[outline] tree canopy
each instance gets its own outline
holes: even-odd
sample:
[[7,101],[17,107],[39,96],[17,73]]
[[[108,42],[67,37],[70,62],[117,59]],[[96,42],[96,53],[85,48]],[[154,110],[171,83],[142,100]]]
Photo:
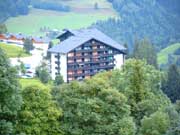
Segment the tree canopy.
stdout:
[[98,135],[102,134],[113,135],[131,135],[135,134],[136,128],[132,118],[130,115],[130,108],[127,104],[127,100],[125,96],[121,93],[116,90],[109,87],[106,84],[103,80],[98,78],[93,79],[83,83],[74,82],[69,84],[64,84],[62,87],[53,89],[53,94],[59,105],[63,109],[64,113],[62,120],[62,124],[63,122],[62,128],[66,135],[86,135],[84,134],[93,135]]
[[0,47],[0,135],[8,135],[14,133],[14,124],[16,123],[16,119],[17,113],[20,109],[22,102],[22,98],[20,92],[20,86],[18,82],[15,68],[11,67],[11,66],[6,56]]
[[19,112],[18,119],[18,123],[16,127],[17,133],[24,133],[28,135],[30,134],[41,135],[62,135],[62,132],[60,128],[60,122],[58,121],[62,115],[62,110],[56,106],[56,104],[52,99],[52,98],[48,89],[44,88],[40,88],[40,86],[36,86],[30,86],[25,88],[22,93],[23,99],[23,103],[21,111]]
[[152,65],[157,68],[158,67],[157,60],[157,56],[154,46],[150,43],[151,42],[147,40],[149,39],[144,39],[140,41],[136,40],[135,43],[132,55],[133,58],[139,59],[146,60],[148,64]]
[[[59,87],[55,87],[52,92],[53,95],[59,106],[63,108],[64,114],[62,118],[63,127],[65,134],[71,135],[86,134],[100,134],[121,135],[126,134],[130,135],[143,133],[151,129],[152,125],[146,126],[146,121],[151,120],[155,122],[150,124],[158,125],[161,124],[163,125],[162,129],[160,128],[154,128],[155,132],[158,132],[162,134],[166,132],[165,128],[167,129],[170,125],[170,119],[166,119],[170,115],[164,110],[172,104],[169,99],[164,95],[160,88],[162,73],[154,68],[153,66],[147,65],[144,61],[133,59],[129,59],[126,63],[121,70],[115,70],[111,72],[107,72],[101,73],[95,76],[91,79],[86,80],[83,82],[73,82],[69,84],[64,84]],[[159,123],[154,120],[158,114],[163,114],[161,118]]]
[[172,102],[176,102],[176,100],[180,100],[180,73],[176,65],[173,64],[172,66],[171,64],[168,70],[167,76],[167,80],[164,80],[162,88],[163,90],[172,101]]
[[1,0],[0,3],[0,10],[1,8],[0,17],[0,22],[4,22],[8,17],[12,16],[23,15],[28,14],[29,11],[28,4],[29,3],[28,0]]
[[24,41],[23,45],[26,52],[26,53],[30,53],[30,50],[31,52],[34,48],[32,40],[28,38],[27,37]]

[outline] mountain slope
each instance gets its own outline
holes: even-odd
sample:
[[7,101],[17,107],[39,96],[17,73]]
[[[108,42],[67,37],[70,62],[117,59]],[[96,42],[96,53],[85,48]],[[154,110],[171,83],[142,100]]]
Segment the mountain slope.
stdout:
[[158,62],[161,68],[167,68],[168,65],[173,64],[177,64],[175,65],[180,66],[179,59],[180,61],[180,43],[175,43],[177,44],[173,44],[165,48],[158,53]]
[[101,21],[94,25],[94,27],[96,27],[100,29],[113,38],[122,43],[128,43],[130,50],[132,50],[134,41],[136,39],[140,39],[145,37],[151,39],[152,43],[156,45],[157,49],[160,49],[165,47],[169,44],[173,43],[178,42],[180,41],[180,29],[179,25],[180,23],[180,19],[179,15],[174,13],[175,12],[170,12],[169,8],[168,8],[160,3],[163,3],[156,0],[140,0],[142,1],[136,0],[109,0],[113,5],[113,6],[119,14],[120,18],[121,19],[115,20],[117,19],[111,19],[107,21]]
[[13,17],[20,15],[24,15],[28,14],[28,4],[29,4],[28,0],[0,0],[0,23],[5,21],[7,18],[12,16]]
[[[45,27],[49,29],[62,29],[67,28],[76,29],[84,27],[87,27],[99,20],[106,20],[110,17],[116,17],[117,15],[116,11],[112,8],[112,5],[105,0],[90,0],[92,1],[86,0],[67,0],[69,1],[61,0],[56,1],[54,0],[45,0],[43,1],[49,2],[49,1],[53,3],[54,2],[58,4],[61,4],[70,7],[70,11],[69,12],[65,12],[49,10],[44,10],[40,9],[32,8],[29,9],[29,14],[25,16],[12,17],[8,19],[5,23],[7,24],[8,31],[11,32],[16,32],[14,33],[20,32],[29,34],[33,34],[37,35],[38,34],[42,34],[39,29],[44,29]],[[94,4],[98,2],[98,9],[94,9]]]

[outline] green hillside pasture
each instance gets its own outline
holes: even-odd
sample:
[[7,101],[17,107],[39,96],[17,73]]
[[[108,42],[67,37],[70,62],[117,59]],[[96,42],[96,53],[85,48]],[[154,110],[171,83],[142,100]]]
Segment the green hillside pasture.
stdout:
[[98,20],[105,20],[109,18],[110,17],[116,17],[116,14],[110,10],[111,11],[105,10],[99,10],[88,13],[83,13],[67,12],[59,12],[46,10],[34,9],[32,8],[30,12],[27,16],[24,16],[12,17],[5,22],[7,26],[9,32],[17,33],[19,32],[29,34],[41,34],[43,33],[39,33],[40,28],[45,27],[43,26],[48,27],[51,29],[63,29],[65,28],[76,29],[90,26],[91,24],[96,22]]
[[22,87],[23,88],[34,85],[36,85],[40,87],[47,88],[51,88],[52,84],[52,82],[48,83],[49,84],[44,84],[37,78],[32,78],[34,79],[28,78],[29,79],[20,78],[19,80],[20,84]]
[[0,43],[0,48],[2,48],[6,54],[7,54],[8,58],[12,58],[20,56],[20,57],[24,57],[31,56],[29,54],[25,53],[25,50],[24,52],[23,48],[8,44],[2,43]]
[[180,48],[180,43],[176,43],[176,44],[171,45],[166,48],[162,50],[158,53],[158,61],[159,65],[164,64],[166,64],[168,60],[168,54],[173,54],[175,50],[178,50],[176,49]]
[[41,80],[35,79],[19,79],[19,81],[22,87],[23,88],[33,85],[37,85],[43,87],[44,87],[46,86],[39,81]]
[[[54,0],[45,0],[43,1],[49,2],[53,2],[58,3],[69,6],[70,7],[72,12],[77,13],[84,13],[96,11],[94,12],[99,13],[104,13],[102,12],[105,8],[107,12],[105,13],[110,14],[114,14],[112,15],[116,14],[115,10],[113,8],[111,3],[107,2],[107,0],[58,0],[60,1]],[[94,6],[96,2],[98,5],[99,10],[94,10]]]
[[100,12],[104,10],[102,9],[106,9],[107,12],[105,13],[109,13],[113,14],[116,13],[113,8],[111,3],[107,2],[107,0],[70,0],[72,1],[67,1],[62,4],[64,4],[70,6],[71,8],[74,12],[79,12],[77,11],[81,12],[83,9],[83,11],[87,11],[88,13],[88,10],[92,12],[92,9],[94,9],[94,6],[96,2],[98,5],[99,10],[97,11]]

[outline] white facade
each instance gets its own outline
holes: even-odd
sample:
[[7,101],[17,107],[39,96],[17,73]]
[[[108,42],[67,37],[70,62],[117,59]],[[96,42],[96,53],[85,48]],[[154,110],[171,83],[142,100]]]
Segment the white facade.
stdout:
[[56,57],[54,57],[58,54],[52,53],[51,54],[51,76],[53,80],[54,80],[56,76],[56,71],[57,73],[56,68],[56,63],[55,63],[56,61]]
[[67,55],[65,54],[59,54],[59,60],[58,58],[58,54],[56,53],[51,53],[51,76],[53,80],[54,80],[57,74],[60,73],[60,75],[62,75],[64,81],[67,82]]
[[113,63],[115,63],[115,67],[113,68],[118,69],[120,69],[124,63],[124,54],[116,54],[118,55],[114,55],[115,62]]
[[35,49],[40,50],[44,51],[43,52],[43,56],[47,56],[48,44],[49,43],[33,43],[33,47],[34,45]]
[[62,75],[64,81],[67,82],[67,55],[65,54],[61,54],[60,57],[60,75]]

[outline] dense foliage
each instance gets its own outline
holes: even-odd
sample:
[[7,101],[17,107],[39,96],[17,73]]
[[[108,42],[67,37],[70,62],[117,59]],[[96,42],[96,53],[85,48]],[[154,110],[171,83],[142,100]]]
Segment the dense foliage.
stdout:
[[[64,84],[63,86],[54,88],[52,92],[59,105],[63,109],[64,113],[62,120],[62,127],[66,135],[77,135],[81,134],[98,135],[102,134],[121,135],[125,134],[132,135],[136,133],[144,135],[144,133],[149,133],[153,127],[153,131],[152,135],[158,135],[156,133],[162,134],[166,132],[170,125],[171,125],[169,115],[165,109],[171,104],[168,98],[164,95],[160,89],[160,85],[161,79],[162,74],[157,70],[153,67],[146,64],[146,63],[139,60],[132,59],[127,61],[122,70],[114,70],[116,71],[102,73],[97,75],[91,79],[87,80],[84,82],[73,82],[69,84]],[[156,128],[160,125],[163,125],[159,128]],[[162,114],[160,118],[157,117]]]
[[16,127],[17,133],[24,133],[28,135],[33,135],[31,134],[38,135],[61,135],[62,133],[61,129],[60,128],[60,122],[57,120],[59,120],[61,115],[62,115],[62,111],[61,110],[57,108],[55,103],[52,99],[48,89],[43,88],[39,88],[40,86],[36,85],[38,86],[30,86],[24,89],[22,93],[23,99],[23,103],[21,111],[19,112],[18,119],[18,123]]
[[178,50],[175,50],[173,54],[168,54],[168,61],[166,65],[170,65],[174,64],[178,67],[180,67],[180,48],[176,49]]
[[17,80],[16,72],[15,68],[12,68],[6,56],[0,47],[0,135],[8,135],[13,133],[14,131],[14,125],[16,122],[17,111],[21,109],[20,108],[22,103],[22,98],[20,92],[20,88],[19,84]]
[[5,24],[1,24],[0,22],[0,34],[6,33],[7,32],[7,28]]
[[180,100],[180,73],[176,65],[170,65],[169,70],[168,68],[167,79],[166,78],[163,82],[162,88],[163,90],[172,101],[172,102],[176,102],[176,100]]
[[19,15],[24,15],[28,14],[29,11],[28,6],[28,2],[30,1],[26,0],[0,0],[0,22],[6,21],[5,20],[9,17],[14,16],[12,17]]
[[58,102],[60,107],[62,107],[64,114],[62,119],[63,127],[62,127],[66,135],[99,135],[103,134],[114,135],[131,135],[135,134],[135,125],[133,121],[132,117],[130,117],[130,108],[127,104],[127,100],[126,97],[115,89],[110,88],[101,78],[95,78],[82,84],[77,82],[74,82],[68,85],[63,85],[60,89],[58,88],[54,89],[53,93],[54,93],[55,98]]
[[[80,82],[74,81],[67,84],[61,84],[62,78],[60,77],[56,80],[55,87],[51,88],[51,90],[42,85],[33,85],[24,88],[20,94],[19,90],[19,86],[16,79],[14,68],[11,68],[7,59],[2,51],[0,51],[0,122],[0,135],[9,135],[14,134],[27,135],[31,134],[40,135],[119,135],[179,135],[180,131],[180,101],[176,101],[173,105],[164,93],[161,90],[161,81],[163,74],[154,67],[146,64],[146,62],[140,60],[132,59],[127,60],[121,69],[100,73],[89,79]],[[175,76],[173,79],[177,80],[175,74],[179,73],[172,67],[171,75]],[[174,83],[171,77],[168,79],[171,85],[180,84],[179,82]],[[43,65],[39,68],[44,69]],[[21,97],[21,93],[23,98],[23,103]],[[177,87],[172,87],[173,89]]]
[[58,86],[64,83],[63,76],[62,75],[58,75],[55,77],[54,84],[56,86]]
[[152,65],[157,68],[158,67],[157,60],[157,55],[153,45],[146,39],[141,40],[143,41],[137,41],[136,39],[135,44],[132,55],[132,57],[138,59],[146,60],[149,65]]
[[60,4],[55,3],[57,2],[48,2],[40,0],[0,0],[0,11],[1,9],[0,16],[0,22],[4,22],[6,20],[10,17],[14,17],[20,15],[27,15],[29,12],[29,5],[31,5],[35,8],[42,9],[50,10],[63,11],[67,12],[70,11],[70,7]]
[[51,1],[48,2],[40,0],[39,1],[35,0],[32,0],[31,5],[35,8],[49,10],[62,11],[66,12],[70,11],[70,7],[68,6],[66,6],[56,2],[49,2]]
[[[180,27],[179,28],[180,19],[179,14],[175,14],[172,10],[169,10],[168,5],[167,3],[165,7],[162,2],[157,1],[159,0],[141,0],[143,1],[135,0],[110,0],[108,1],[112,2],[114,8],[118,11],[119,15],[119,19],[110,19],[106,21],[101,21],[93,26],[98,28],[116,40],[121,43],[127,43],[132,52],[133,45],[136,38],[137,38],[141,39],[146,37],[150,39],[153,44],[158,45],[157,48],[160,49],[166,47],[168,44],[180,41],[180,33],[179,35]],[[178,5],[171,3],[169,6],[173,7]],[[173,0],[176,1],[179,3],[179,0]]]
[[26,53],[30,53],[30,50],[31,52],[34,48],[32,40],[28,38],[26,38],[23,43],[23,47],[26,52]]
[[49,72],[47,63],[43,62],[42,61],[41,65],[39,65],[36,69],[36,75],[40,80],[41,82],[45,84],[49,82],[51,80],[50,73]]

